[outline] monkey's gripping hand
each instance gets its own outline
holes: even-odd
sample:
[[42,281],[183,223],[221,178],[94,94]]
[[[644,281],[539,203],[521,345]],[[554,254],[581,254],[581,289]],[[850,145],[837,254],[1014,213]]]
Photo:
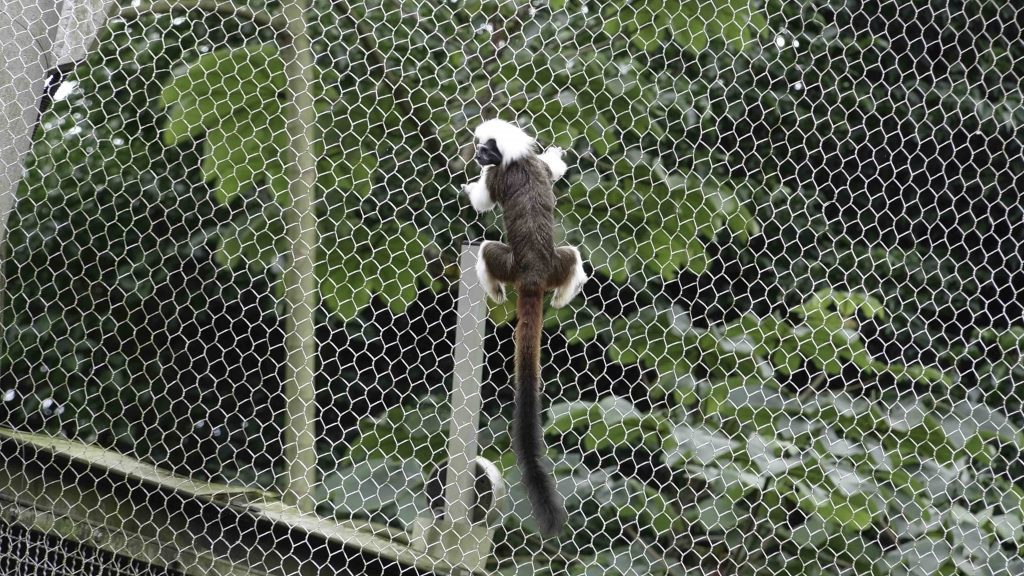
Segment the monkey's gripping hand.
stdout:
[[476,181],[463,185],[463,192],[469,196],[470,203],[478,213],[483,213],[491,210],[496,207],[486,183],[487,174],[489,167],[483,167],[480,176]]
[[562,177],[567,171],[567,165],[562,159],[565,151],[559,147],[549,147],[539,157],[548,167],[552,174],[552,181],[556,181]]

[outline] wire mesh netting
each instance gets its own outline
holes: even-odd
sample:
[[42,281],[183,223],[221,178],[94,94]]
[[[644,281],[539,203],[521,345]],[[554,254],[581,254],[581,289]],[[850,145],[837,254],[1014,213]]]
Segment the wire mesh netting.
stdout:
[[[14,181],[6,226],[0,226],[4,278],[0,359],[0,572],[22,574],[444,573],[464,565],[480,573],[672,575],[1024,575],[1024,296],[1024,216],[1018,192],[1024,184],[1024,7],[994,0],[599,0],[500,1],[342,0],[65,2],[73,9],[106,16],[78,62],[29,78],[40,45],[4,44],[5,84],[35,86],[30,109],[4,96],[4,121],[38,116],[26,156],[0,155]],[[542,345],[545,441],[570,521],[556,538],[541,539],[511,451],[515,302],[465,305],[479,287],[459,262],[471,241],[506,239],[501,210],[477,214],[461,187],[479,176],[472,129],[494,116],[520,125],[543,146],[562,146],[570,170],[555,185],[557,242],[580,247],[590,280],[568,307],[546,307]],[[479,381],[481,406],[463,426],[479,424],[479,454],[498,472],[484,477],[473,531],[431,541],[450,438],[453,388]],[[1,25],[72,39],[66,20],[11,0]]]
[[3,547],[0,552],[0,566],[4,574],[17,575],[53,574],[70,576],[88,574],[111,576],[125,575],[134,576],[178,576],[178,572],[160,570],[138,562],[102,552],[64,540],[35,533],[17,525],[0,524],[0,543]]

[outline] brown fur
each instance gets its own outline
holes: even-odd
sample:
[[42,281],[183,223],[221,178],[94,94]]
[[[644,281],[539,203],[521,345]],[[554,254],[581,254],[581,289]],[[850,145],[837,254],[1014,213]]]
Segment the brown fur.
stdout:
[[576,262],[576,254],[571,248],[554,246],[554,214],[555,201],[551,170],[533,154],[504,166],[492,166],[485,181],[494,201],[502,206],[508,243],[487,242],[481,255],[489,273],[497,281],[514,285],[518,293],[517,310],[518,322],[515,333],[516,351],[516,397],[513,443],[525,487],[542,535],[548,536],[558,533],[567,521],[567,514],[553,478],[544,465],[545,452],[541,416],[541,398],[543,387],[540,375],[540,351],[544,292],[568,283]]
[[502,206],[506,230],[508,251],[500,250],[499,245],[491,244],[493,256],[485,256],[488,268],[495,277],[515,285],[520,289],[524,286],[546,291],[565,282],[575,263],[575,256],[570,253],[568,259],[557,257],[553,234],[555,200],[550,172],[546,165],[533,155],[504,167],[496,166],[489,171],[486,182],[494,201]]

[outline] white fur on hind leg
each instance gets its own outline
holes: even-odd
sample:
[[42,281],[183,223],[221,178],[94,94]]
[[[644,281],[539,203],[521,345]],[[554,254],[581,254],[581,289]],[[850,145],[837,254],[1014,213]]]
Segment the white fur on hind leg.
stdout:
[[577,248],[571,247],[576,257],[576,263],[573,269],[573,273],[563,285],[554,288],[551,304],[553,308],[561,308],[568,304],[582,289],[588,278],[584,270],[581,256]]
[[495,303],[502,304],[506,298],[504,283],[498,281],[491,275],[489,270],[483,257],[484,249],[490,241],[485,240],[481,245],[479,252],[479,257],[476,264],[476,269],[477,275],[482,286],[487,294]]
[[567,170],[567,164],[561,159],[565,151],[559,147],[551,147],[538,157],[547,164],[552,173],[552,178],[555,182],[562,177]]

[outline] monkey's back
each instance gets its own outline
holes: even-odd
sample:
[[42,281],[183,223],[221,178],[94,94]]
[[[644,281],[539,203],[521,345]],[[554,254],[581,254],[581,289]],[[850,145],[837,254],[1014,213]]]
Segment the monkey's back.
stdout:
[[506,232],[506,240],[512,251],[519,285],[538,285],[543,289],[554,263],[554,214],[555,202],[551,173],[544,163],[532,155],[521,160],[490,171],[487,184],[495,200],[502,206]]

